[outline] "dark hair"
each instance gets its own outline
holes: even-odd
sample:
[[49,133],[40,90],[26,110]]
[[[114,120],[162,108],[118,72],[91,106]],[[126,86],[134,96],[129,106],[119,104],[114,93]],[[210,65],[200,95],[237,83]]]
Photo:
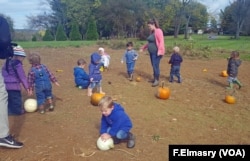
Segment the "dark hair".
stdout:
[[159,28],[159,24],[157,20],[154,18],[152,19],[151,19],[146,23],[148,24],[155,25],[156,28]]
[[83,59],[79,59],[77,62],[77,65],[85,65],[86,63],[87,62]]
[[237,51],[232,51],[232,53],[231,53],[233,58],[239,57],[239,52]]
[[133,42],[128,42],[126,45],[126,47],[133,46]]

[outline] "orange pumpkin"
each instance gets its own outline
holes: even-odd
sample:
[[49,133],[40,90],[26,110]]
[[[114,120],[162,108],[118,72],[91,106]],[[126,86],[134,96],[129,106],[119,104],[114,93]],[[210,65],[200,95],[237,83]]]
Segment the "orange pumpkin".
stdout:
[[95,105],[93,106],[98,106],[99,102],[102,98],[103,96],[104,98],[105,94],[97,93],[93,93],[91,96],[91,104]]
[[170,89],[168,87],[164,87],[164,84],[166,83],[162,82],[162,86],[158,88],[158,90],[156,96],[160,99],[168,99],[170,95]]
[[137,77],[136,80],[138,82],[142,81],[141,80],[141,77]]
[[230,95],[226,95],[225,100],[226,103],[230,104],[234,104],[236,101],[235,97]]
[[223,70],[221,73],[222,78],[223,77],[227,77],[228,75],[226,70]]

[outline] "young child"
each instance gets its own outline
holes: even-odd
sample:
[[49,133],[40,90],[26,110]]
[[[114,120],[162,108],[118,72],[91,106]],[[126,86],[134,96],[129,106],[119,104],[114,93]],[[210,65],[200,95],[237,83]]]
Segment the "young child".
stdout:
[[29,94],[30,94],[28,86],[27,78],[24,71],[22,63],[26,56],[25,52],[21,46],[17,46],[12,50],[14,50],[14,54],[13,59],[9,60],[8,64],[5,63],[2,68],[2,74],[4,78],[6,89],[8,93],[8,115],[20,115],[24,113],[25,112],[22,106],[21,83],[29,96]]
[[52,100],[53,96],[52,91],[52,86],[51,82],[53,82],[55,85],[60,86],[55,77],[49,70],[45,65],[41,64],[41,60],[40,55],[36,53],[32,53],[29,57],[29,61],[32,66],[28,74],[28,83],[30,91],[34,91],[35,89],[38,106],[38,108],[40,113],[43,114],[45,113],[45,105],[46,101],[48,102],[49,106],[49,111],[53,111],[54,109],[53,103]]
[[103,67],[103,71],[108,71],[108,69],[110,62],[110,56],[103,50],[105,49],[101,47],[98,49],[100,56],[101,54],[101,61],[103,64],[102,69]]
[[133,48],[133,44],[132,42],[128,42],[126,46],[127,48],[122,58],[121,63],[123,63],[125,59],[127,67],[127,69],[128,76],[129,76],[128,78],[131,82],[133,79],[133,75],[134,71],[135,63],[138,58],[138,54]]
[[102,79],[102,75],[100,69],[103,64],[101,62],[101,58],[100,54],[99,54],[95,52],[92,54],[91,55],[91,61],[89,65],[89,73],[90,83],[88,89],[88,96],[91,96],[93,90],[96,86],[99,91],[99,93],[105,94],[102,90],[101,83]]
[[123,107],[119,104],[113,102],[112,98],[108,96],[104,96],[100,101],[99,104],[100,110],[102,113],[101,123],[100,132],[101,137],[104,141],[110,138],[114,139],[114,144],[118,144],[122,141],[128,142],[127,143],[127,147],[132,149],[135,145],[135,137],[130,131],[132,127],[132,123],[130,118],[129,117],[125,112]]
[[177,46],[173,48],[173,52],[169,61],[169,64],[171,64],[170,77],[169,82],[173,82],[174,81],[174,77],[175,75],[178,79],[178,83],[181,83],[182,79],[181,81],[180,68],[181,64],[183,60],[181,55],[179,53],[180,51],[179,46],[178,48]]
[[85,71],[84,69],[87,63],[86,62],[84,59],[80,59],[77,61],[77,65],[78,66],[74,67],[74,78],[76,86],[77,87],[81,89],[87,89],[89,85],[90,81],[89,83],[89,76]]
[[237,84],[239,86],[239,90],[242,86],[242,85],[238,79],[237,77],[238,73],[238,68],[241,64],[242,62],[239,58],[239,52],[235,51],[232,51],[231,54],[230,58],[228,58],[228,62],[227,71],[228,77],[229,87],[226,88],[229,89],[233,89],[233,84]]

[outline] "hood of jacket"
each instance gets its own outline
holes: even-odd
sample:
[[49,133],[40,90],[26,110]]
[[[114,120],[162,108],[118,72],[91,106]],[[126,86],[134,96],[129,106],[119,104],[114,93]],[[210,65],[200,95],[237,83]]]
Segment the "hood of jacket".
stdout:
[[91,63],[94,64],[99,64],[101,59],[101,57],[99,53],[96,52],[92,54],[91,57]]

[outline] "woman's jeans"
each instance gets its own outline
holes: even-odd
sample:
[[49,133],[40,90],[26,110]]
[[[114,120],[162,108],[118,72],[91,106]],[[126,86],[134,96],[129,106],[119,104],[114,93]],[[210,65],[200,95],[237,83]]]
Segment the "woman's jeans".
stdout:
[[153,68],[153,73],[154,79],[159,80],[160,72],[160,67],[159,69],[160,63],[160,61],[162,57],[162,55],[158,56],[157,53],[150,53],[150,56],[151,64]]

